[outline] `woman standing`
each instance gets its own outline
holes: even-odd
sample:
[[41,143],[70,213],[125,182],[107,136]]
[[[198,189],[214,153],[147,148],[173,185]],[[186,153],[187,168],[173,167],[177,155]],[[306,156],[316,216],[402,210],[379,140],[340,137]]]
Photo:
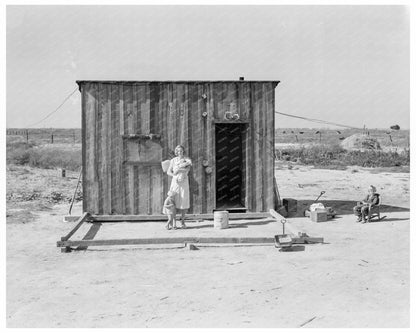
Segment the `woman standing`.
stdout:
[[185,151],[183,146],[179,145],[175,148],[175,153],[176,157],[171,160],[167,173],[168,175],[173,177],[171,182],[170,191],[175,192],[175,197],[174,202],[177,210],[181,212],[181,227],[186,228],[184,221],[186,210],[190,208],[189,195],[189,183],[188,174],[190,170],[192,163],[190,159],[184,156]]

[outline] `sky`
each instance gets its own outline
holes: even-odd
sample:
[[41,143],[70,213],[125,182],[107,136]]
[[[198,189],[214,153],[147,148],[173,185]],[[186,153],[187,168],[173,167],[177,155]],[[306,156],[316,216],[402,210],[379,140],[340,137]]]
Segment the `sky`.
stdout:
[[[79,128],[81,124],[81,109],[80,94],[77,90],[60,109],[45,120],[41,120],[56,109],[77,87],[75,80],[236,80],[243,75],[246,80],[281,80],[276,90],[276,111],[303,117],[314,118],[360,128],[386,128],[396,124],[405,130],[410,127],[409,9],[405,6],[135,6],[10,6],[6,8],[6,123],[7,128],[44,127]],[[322,127],[322,125],[276,114],[276,127]]]

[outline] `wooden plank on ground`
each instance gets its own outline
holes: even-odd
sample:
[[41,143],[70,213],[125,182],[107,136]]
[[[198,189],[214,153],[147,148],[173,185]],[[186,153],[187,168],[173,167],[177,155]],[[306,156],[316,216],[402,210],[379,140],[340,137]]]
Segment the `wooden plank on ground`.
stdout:
[[[86,233],[82,239],[85,240],[93,240],[94,238],[97,234],[102,224],[100,223],[91,223],[91,226],[87,233]],[[89,247],[85,246],[80,246],[76,248],[77,251],[81,250],[85,250]]]
[[311,237],[308,236],[304,237],[293,237],[292,240],[292,244],[307,244],[322,243],[324,242],[324,238],[322,237]]
[[284,217],[278,213],[273,209],[270,209],[269,212],[271,216],[280,222],[283,218],[284,219],[286,218]]
[[278,213],[273,209],[270,209],[269,212],[272,217],[276,219],[277,222],[281,222],[282,220],[286,220],[285,226],[285,230],[289,231],[284,233],[288,233],[294,236],[298,235],[301,232],[288,222],[287,219]]
[[274,237],[174,237],[169,237],[167,238],[149,238],[127,239],[118,239],[96,240],[61,241],[57,243],[59,247],[91,246],[121,245],[149,245],[172,244],[184,243],[207,244],[213,243],[226,244],[267,244],[274,243],[275,241]]
[[91,215],[87,212],[85,212],[79,219],[77,224],[66,236],[62,237],[61,236],[61,241],[65,241],[69,240],[70,237],[80,228],[82,224],[88,220]]
[[68,215],[63,217],[63,222],[76,222],[80,217],[81,216],[76,216]]

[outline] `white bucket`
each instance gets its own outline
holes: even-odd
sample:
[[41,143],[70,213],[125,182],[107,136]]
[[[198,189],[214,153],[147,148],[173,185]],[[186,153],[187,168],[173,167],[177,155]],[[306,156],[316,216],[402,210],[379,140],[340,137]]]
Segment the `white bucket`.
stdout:
[[228,227],[229,215],[228,211],[215,211],[214,214],[214,228],[221,229],[229,228]]

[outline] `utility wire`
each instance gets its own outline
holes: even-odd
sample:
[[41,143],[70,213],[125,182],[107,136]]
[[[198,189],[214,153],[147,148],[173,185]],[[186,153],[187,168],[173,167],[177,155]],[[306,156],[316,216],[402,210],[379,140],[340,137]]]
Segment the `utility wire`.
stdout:
[[341,124],[336,123],[318,119],[303,117],[289,114],[276,111],[274,112],[277,114],[295,118],[309,121],[324,124],[333,125],[346,128],[355,129],[361,130],[362,128],[355,127]]
[[43,118],[37,122],[31,125],[26,127],[27,128],[33,127],[34,126],[40,123],[48,118],[53,114],[59,110],[65,103],[78,89],[79,88],[75,88],[63,101],[56,109]]

